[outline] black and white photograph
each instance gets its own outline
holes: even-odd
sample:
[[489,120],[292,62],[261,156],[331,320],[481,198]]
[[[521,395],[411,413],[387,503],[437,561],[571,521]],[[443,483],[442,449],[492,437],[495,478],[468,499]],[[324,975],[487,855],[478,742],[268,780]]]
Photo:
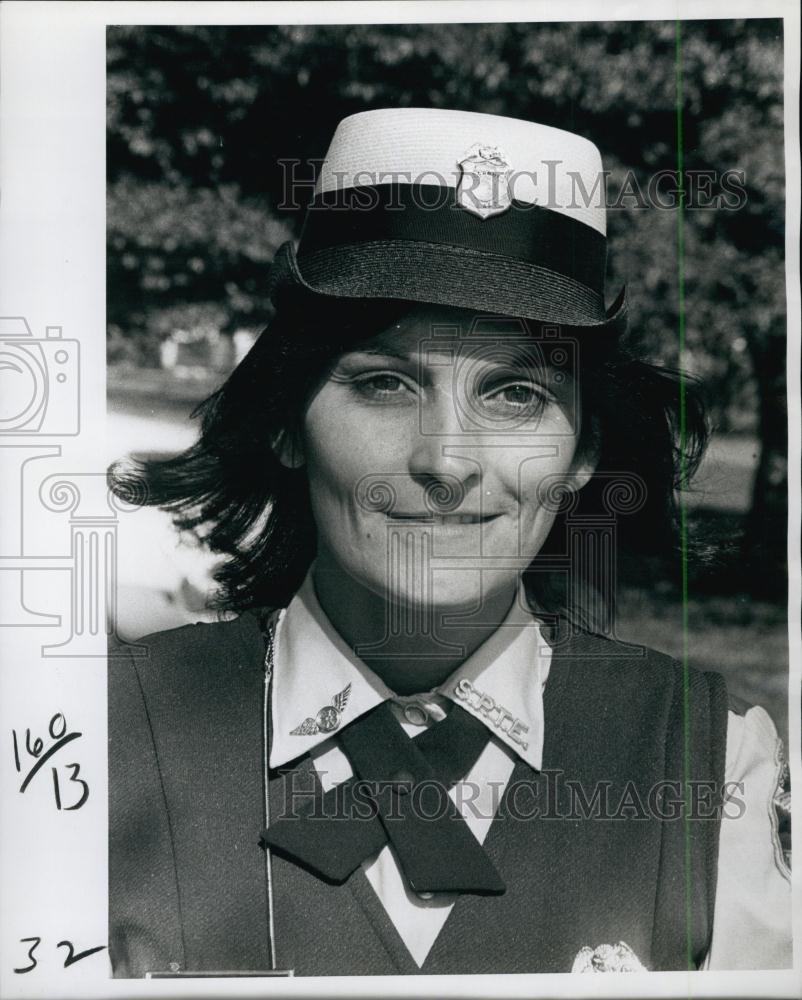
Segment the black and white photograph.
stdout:
[[[89,213],[59,194],[65,215],[85,218],[94,295],[92,335],[3,291],[3,514],[0,588],[8,753],[3,878],[16,902],[3,917],[3,996],[296,995],[384,995],[798,995],[799,886],[792,869],[792,782],[800,773],[799,13],[791,3],[629,6],[464,3],[454,4],[150,4],[57,5],[65,21],[92,17],[91,62],[72,70],[91,98],[92,121],[66,96],[59,141],[87,179]],[[79,296],[81,258],[53,287]],[[37,158],[29,186],[52,168]]]

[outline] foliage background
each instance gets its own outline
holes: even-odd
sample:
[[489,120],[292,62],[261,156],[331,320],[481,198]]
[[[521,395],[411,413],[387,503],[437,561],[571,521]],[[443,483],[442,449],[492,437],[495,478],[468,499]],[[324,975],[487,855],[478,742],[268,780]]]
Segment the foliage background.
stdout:
[[[175,328],[259,329],[270,315],[264,281],[276,247],[298,234],[303,208],[283,208],[285,176],[281,161],[298,160],[300,176],[313,177],[311,161],[322,158],[338,121],[347,114],[387,106],[432,106],[481,111],[534,120],[583,133],[599,146],[611,175],[607,190],[618,193],[629,173],[644,192],[655,171],[676,169],[678,71],[681,82],[685,170],[743,171],[746,199],[738,211],[710,208],[684,212],[684,262],[677,257],[677,210],[649,208],[630,197],[609,212],[611,293],[627,283],[634,327],[654,357],[704,376],[717,430],[758,454],[745,505],[722,503],[697,509],[697,518],[731,545],[716,567],[697,572],[693,586],[702,593],[728,594],[743,626],[763,599],[783,603],[786,591],[786,488],[783,64],[782,21],[772,19],[683,21],[679,55],[674,22],[556,23],[214,27],[109,27],[108,32],[108,324],[110,364],[125,370],[127,381],[158,363],[160,342]],[[680,264],[685,275],[686,353],[678,354]]]

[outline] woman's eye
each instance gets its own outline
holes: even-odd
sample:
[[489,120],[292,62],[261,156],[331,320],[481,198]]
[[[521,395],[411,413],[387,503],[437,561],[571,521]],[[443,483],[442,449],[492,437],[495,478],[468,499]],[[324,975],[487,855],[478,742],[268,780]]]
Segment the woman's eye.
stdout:
[[547,402],[546,396],[542,389],[528,383],[517,382],[509,383],[494,390],[485,397],[486,405],[496,409],[504,409],[520,411],[531,411],[534,416],[541,411]]
[[407,386],[400,377],[387,373],[377,373],[355,379],[352,384],[361,395],[376,399],[386,399],[400,396],[407,391]]

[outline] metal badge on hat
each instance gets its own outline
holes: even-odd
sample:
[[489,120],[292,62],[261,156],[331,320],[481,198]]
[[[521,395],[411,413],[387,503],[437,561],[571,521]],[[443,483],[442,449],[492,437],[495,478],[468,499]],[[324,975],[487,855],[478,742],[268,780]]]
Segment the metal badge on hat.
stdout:
[[291,731],[289,735],[296,735],[305,736],[331,732],[337,729],[340,723],[342,714],[347,704],[351,688],[350,682],[341,692],[334,696],[331,703],[322,707],[314,718],[308,717],[297,727]]
[[475,143],[459,162],[462,172],[457,191],[457,199],[460,206],[483,219],[499,214],[507,210],[511,206],[510,181],[512,169],[500,147],[483,143]]

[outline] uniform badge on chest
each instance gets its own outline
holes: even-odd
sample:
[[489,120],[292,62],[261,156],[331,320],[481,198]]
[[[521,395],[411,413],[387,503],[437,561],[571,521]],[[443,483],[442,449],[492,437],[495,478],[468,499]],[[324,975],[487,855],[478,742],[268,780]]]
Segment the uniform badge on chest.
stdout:
[[585,945],[578,953],[571,968],[572,973],[632,972],[648,971],[632,950],[625,942],[621,941],[616,944],[602,944],[594,949]]

